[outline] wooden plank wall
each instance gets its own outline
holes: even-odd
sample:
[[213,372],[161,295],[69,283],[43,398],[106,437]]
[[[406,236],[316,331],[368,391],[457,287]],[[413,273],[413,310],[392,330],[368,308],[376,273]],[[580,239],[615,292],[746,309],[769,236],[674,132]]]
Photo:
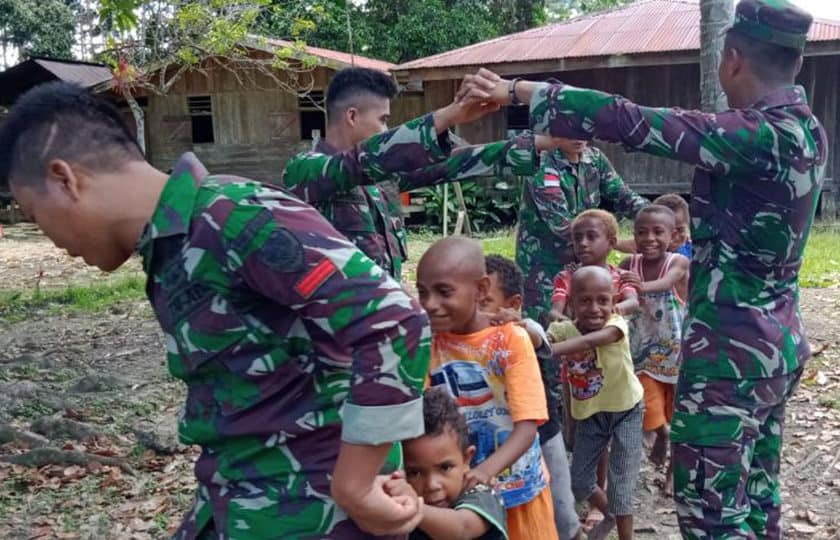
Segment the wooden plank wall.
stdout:
[[[270,78],[262,77],[257,81],[257,89],[242,90],[241,85],[234,75],[225,70],[213,69],[206,75],[196,72],[188,74],[178,81],[167,96],[150,96],[147,112],[148,152],[151,162],[163,170],[169,169],[181,154],[187,151],[194,151],[212,173],[234,174],[263,181],[279,181],[283,166],[290,156],[311,146],[311,141],[301,141],[297,98],[284,90],[276,88]],[[193,145],[191,141],[191,127],[187,103],[187,96],[210,95],[212,100],[215,143]],[[312,75],[315,90],[325,89],[331,70],[319,67]]]

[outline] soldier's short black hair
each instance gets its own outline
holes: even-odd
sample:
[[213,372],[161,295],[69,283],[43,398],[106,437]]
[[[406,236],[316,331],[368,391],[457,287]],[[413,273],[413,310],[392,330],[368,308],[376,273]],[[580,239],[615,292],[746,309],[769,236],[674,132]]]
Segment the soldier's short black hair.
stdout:
[[729,31],[726,35],[724,46],[724,50],[734,49],[740,52],[747,60],[754,75],[764,82],[781,83],[790,83],[794,81],[798,72],[798,62],[801,56],[801,52],[795,49],[781,46],[756,40],[734,31]]
[[466,420],[459,410],[457,404],[447,391],[441,388],[430,388],[425,392],[423,400],[425,435],[437,436],[443,434],[447,428],[452,430],[456,435],[462,452],[466,452],[470,445],[469,436]]
[[485,261],[486,271],[488,275],[495,274],[501,287],[506,299],[510,298],[518,294],[520,295],[524,294],[524,276],[520,268],[511,260],[503,256],[495,254],[485,256]]
[[45,184],[45,168],[51,160],[60,159],[79,164],[96,171],[115,170],[129,161],[144,160],[142,152],[114,106],[78,85],[65,82],[50,82],[38,86],[22,94],[0,126],[0,182],[12,182],[43,191]]
[[637,212],[636,217],[637,221],[641,216],[645,215],[649,215],[660,214],[669,218],[675,223],[676,217],[675,212],[667,206],[660,204],[651,204],[646,206]]
[[385,73],[377,70],[357,67],[343,69],[337,72],[332,79],[327,90],[326,103],[328,120],[332,118],[336,118],[349,107],[354,106],[354,102],[360,97],[372,95],[390,100],[396,96],[398,88],[393,79]]

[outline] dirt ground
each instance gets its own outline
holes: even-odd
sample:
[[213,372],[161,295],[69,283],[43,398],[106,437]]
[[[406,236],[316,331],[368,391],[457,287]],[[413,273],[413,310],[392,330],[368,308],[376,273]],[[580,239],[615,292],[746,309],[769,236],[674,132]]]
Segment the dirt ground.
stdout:
[[[0,539],[80,538],[93,539],[165,538],[178,523],[190,500],[194,484],[192,465],[197,450],[177,445],[173,431],[185,388],[167,375],[161,334],[146,303],[140,300],[94,314],[44,315],[0,328]],[[786,535],[793,538],[840,538],[840,519],[835,508],[840,497],[840,308],[840,285],[831,289],[803,290],[802,303],[811,343],[818,354],[809,365],[806,379],[789,406],[782,472]],[[29,227],[16,227],[0,240],[0,289],[28,289],[112,279],[62,255]],[[637,538],[644,539],[678,538],[673,503],[659,493],[662,474],[645,462],[638,491]],[[134,260],[124,272],[136,273],[139,267]],[[2,460],[30,460],[27,465]]]

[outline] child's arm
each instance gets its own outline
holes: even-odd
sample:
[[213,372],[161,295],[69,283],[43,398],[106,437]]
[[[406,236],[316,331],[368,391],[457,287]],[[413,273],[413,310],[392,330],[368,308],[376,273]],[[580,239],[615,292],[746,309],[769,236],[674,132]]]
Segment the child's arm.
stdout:
[[689,271],[689,261],[685,256],[677,254],[664,276],[659,279],[641,283],[640,291],[644,293],[664,292],[670,289],[686,279]]
[[465,489],[470,489],[478,484],[489,484],[492,479],[519,459],[528,449],[532,445],[537,433],[537,422],[533,420],[514,421],[514,428],[505,442],[483,462],[468,472],[465,477],[466,482]]
[[[480,537],[490,529],[491,525],[475,512],[467,509],[440,508],[424,504],[422,508],[422,519],[418,527],[434,540],[440,539],[451,540],[472,540]],[[403,471],[397,471],[391,475],[391,479],[384,486],[386,493],[393,498],[409,497],[415,493],[407,482]]]
[[552,308],[550,314],[550,320],[555,321],[564,320],[568,318],[565,314],[566,303],[564,299],[552,303]]
[[621,301],[615,305],[614,309],[617,314],[624,316],[633,315],[639,308],[639,303],[637,294],[634,292],[626,291],[622,293],[622,301]]
[[423,510],[423,519],[418,527],[434,540],[471,540],[481,537],[490,529],[490,525],[476,513],[467,509],[461,509],[441,508],[424,505]]
[[559,356],[577,353],[588,350],[592,350],[600,346],[606,345],[620,341],[623,337],[623,333],[618,327],[612,326],[608,326],[600,330],[572,338],[552,345],[552,351],[555,356]]
[[616,243],[615,249],[619,251],[624,253],[631,254],[636,253],[636,246],[635,241],[632,237],[628,239],[618,239]]
[[519,322],[527,332],[535,351],[541,348],[543,345],[548,343],[548,339],[542,327],[535,321],[531,319],[526,319]]
[[518,325],[525,329],[535,350],[539,349],[547,341],[544,332],[537,322],[530,319],[523,319],[521,315],[518,311],[507,308],[501,308],[497,313],[487,313],[486,315],[490,321],[491,325],[498,326],[509,323],[513,323]]

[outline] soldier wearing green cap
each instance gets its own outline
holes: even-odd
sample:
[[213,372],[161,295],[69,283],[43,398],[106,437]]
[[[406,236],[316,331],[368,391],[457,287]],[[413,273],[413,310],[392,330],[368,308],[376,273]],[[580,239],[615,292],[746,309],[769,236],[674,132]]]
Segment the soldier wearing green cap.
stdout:
[[696,166],[691,201],[693,251],[688,315],[684,324],[683,352],[672,426],[675,498],[682,535],[688,539],[781,538],[779,468],[785,405],[794,390],[811,353],[799,311],[798,273],[824,178],[827,155],[826,133],[809,106],[803,87],[795,85],[812,17],[785,0],[743,0],[727,32],[718,75],[731,109],[714,114],[676,109],[639,106],[620,96],[566,85],[504,80],[485,69],[468,78],[458,99],[507,103],[529,102],[534,132],[575,139],[595,138]]

